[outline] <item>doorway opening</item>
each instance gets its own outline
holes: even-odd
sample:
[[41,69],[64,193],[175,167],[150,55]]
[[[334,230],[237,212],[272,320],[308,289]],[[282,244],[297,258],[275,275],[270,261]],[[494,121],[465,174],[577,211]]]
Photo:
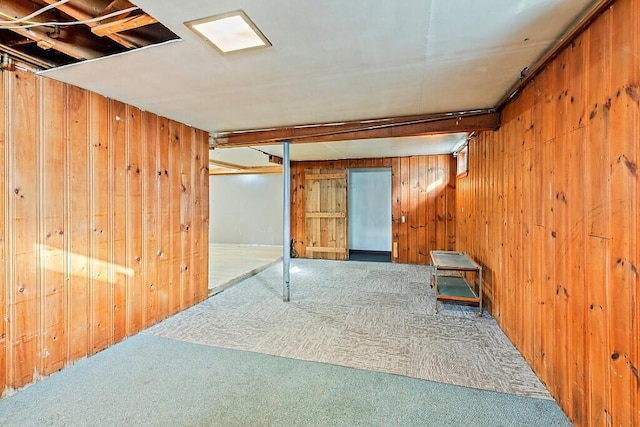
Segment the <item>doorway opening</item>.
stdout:
[[349,169],[348,200],[348,205],[349,260],[379,262],[391,262],[392,240],[392,173],[391,168],[362,168],[362,169]]
[[211,221],[209,231],[209,295],[216,294],[250,276],[279,261],[282,257],[282,177],[277,174],[230,174],[210,176],[210,215]]

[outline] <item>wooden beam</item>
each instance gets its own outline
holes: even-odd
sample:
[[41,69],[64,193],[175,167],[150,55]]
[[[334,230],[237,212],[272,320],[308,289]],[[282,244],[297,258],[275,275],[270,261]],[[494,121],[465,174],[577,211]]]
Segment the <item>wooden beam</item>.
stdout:
[[[78,59],[90,59],[103,55],[96,50],[78,45],[77,40],[78,35],[75,33],[67,32],[61,36],[54,39],[48,35],[41,27],[35,27],[33,28],[11,28],[12,31],[37,43],[40,48],[44,49],[48,49],[52,48],[72,57]],[[28,15],[34,12],[33,5],[29,6],[25,3],[14,0],[10,0],[1,2],[0,9],[6,15],[19,17]],[[49,11],[33,19],[36,21],[45,21],[53,19],[54,15]],[[72,34],[76,39],[73,43],[66,41],[66,35]]]
[[53,49],[77,59],[92,59],[103,56],[105,55],[101,52],[88,47],[84,46],[80,43],[76,44],[67,42],[61,39],[55,39],[50,37],[43,31],[38,28],[24,29],[19,29],[11,29],[16,33],[35,41],[40,48],[45,49]]
[[210,159],[208,164],[224,168],[230,169],[234,169],[239,170],[248,168],[247,167],[247,166],[226,162],[215,160]]
[[254,174],[277,173],[281,173],[282,169],[282,166],[247,166],[210,159],[209,164],[218,167],[210,169],[210,175],[220,175],[243,174]]
[[[56,7],[57,9],[71,17],[79,21],[84,20],[96,18],[93,16],[76,8],[68,3],[66,3]],[[131,49],[139,47],[139,46],[123,38],[116,34],[107,34],[106,36],[112,40],[126,48]],[[58,0],[42,0],[48,4],[53,4]],[[85,24],[90,27],[94,27],[99,24],[96,22]]]
[[[74,58],[79,59],[91,59],[103,56],[106,52],[103,44],[82,27],[61,29],[59,34],[55,38],[46,33],[51,30],[51,27],[34,27],[32,28],[11,28],[12,31],[36,42],[39,47],[43,49],[54,49]],[[0,3],[0,10],[4,13],[11,16],[25,16],[35,11],[33,7],[27,6],[26,2],[22,2],[15,0],[5,0]],[[35,18],[34,21],[40,22],[57,21],[57,15],[50,10]],[[44,0],[49,3],[54,3],[54,0]],[[60,5],[61,9],[68,4]]]
[[280,157],[273,155],[269,155],[268,160],[271,163],[282,165],[283,163],[283,159]]
[[348,122],[298,126],[249,131],[223,132],[216,134],[214,146],[219,148],[226,147],[237,147],[259,145],[273,145],[283,140],[289,140],[295,143],[323,142],[397,137],[490,130],[494,130],[499,127],[500,115],[493,110],[476,110],[472,112],[447,113],[399,117]]
[[145,13],[140,15],[125,18],[94,26],[91,30],[93,33],[99,36],[104,36],[138,28],[158,22],[155,18]]
[[235,175],[258,174],[282,174],[282,166],[267,166],[265,167],[248,167],[244,169],[236,169],[232,170],[224,168],[214,168],[209,170],[209,176],[224,175]]
[[[130,1],[126,0],[113,0],[103,9],[96,15],[106,15],[113,12],[129,8],[134,5]],[[98,6],[96,3],[96,7]]]

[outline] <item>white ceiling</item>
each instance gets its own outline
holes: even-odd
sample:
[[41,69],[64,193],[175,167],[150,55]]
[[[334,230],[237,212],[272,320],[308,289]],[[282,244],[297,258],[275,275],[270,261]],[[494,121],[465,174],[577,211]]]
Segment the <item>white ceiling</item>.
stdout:
[[[325,0],[321,1],[249,0],[135,0],[136,4],[184,39],[46,71],[42,75],[73,84],[211,132],[242,130],[492,108],[518,79],[522,69],[535,63],[596,0]],[[184,22],[239,9],[244,10],[274,46],[266,49],[221,55],[189,30]],[[293,145],[292,159],[348,157],[376,157],[401,153],[413,155],[426,150],[418,139],[388,140],[322,144],[323,149],[312,144]],[[441,137],[422,139],[435,145],[443,142]],[[263,151],[278,152],[274,146]]]

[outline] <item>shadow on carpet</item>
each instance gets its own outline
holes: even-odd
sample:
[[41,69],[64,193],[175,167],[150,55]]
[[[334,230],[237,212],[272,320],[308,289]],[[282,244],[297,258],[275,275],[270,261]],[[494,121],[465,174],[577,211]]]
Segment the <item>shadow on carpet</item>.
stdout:
[[0,402],[0,426],[126,426],[140,425],[167,426],[425,426],[467,425],[480,426],[571,426],[570,422],[553,401],[480,390],[382,373],[195,344],[141,334],[127,340],[35,384]]

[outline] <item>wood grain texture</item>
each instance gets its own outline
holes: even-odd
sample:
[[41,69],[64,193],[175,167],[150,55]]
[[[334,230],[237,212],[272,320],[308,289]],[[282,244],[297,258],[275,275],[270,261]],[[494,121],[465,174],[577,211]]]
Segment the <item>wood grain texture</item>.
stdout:
[[483,133],[470,144],[468,177],[459,180],[457,200],[457,250],[465,250],[484,266],[487,304],[501,326],[576,425],[640,425],[640,405],[638,299],[640,290],[637,269],[639,264],[638,181],[640,105],[640,0],[618,0],[560,53],[503,111],[503,126],[498,132]]
[[143,254],[142,259],[146,261],[143,267],[143,292],[145,292],[145,317],[143,321],[145,325],[155,324],[159,315],[157,298],[158,282],[157,266],[158,262],[158,241],[157,237],[158,229],[158,217],[159,213],[158,206],[158,155],[157,151],[158,145],[158,116],[143,111],[142,119],[143,145],[142,151],[143,163],[143,169],[147,171],[154,171],[155,173],[148,173],[143,175],[143,234],[142,238],[143,244]]
[[197,285],[202,282],[208,283],[209,277],[208,271],[209,267],[209,187],[210,180],[208,163],[209,155],[209,146],[208,144],[209,134],[205,132],[195,131],[194,156],[193,160],[196,167],[192,168],[194,191],[193,235],[194,243],[192,249],[194,272],[192,280],[194,285],[194,303],[201,301],[208,297],[208,286],[204,287]]
[[127,296],[126,254],[127,208],[126,177],[127,166],[126,149],[127,145],[126,132],[126,124],[124,120],[126,113],[126,105],[120,102],[111,102],[109,107],[110,139],[113,159],[111,169],[113,173],[111,183],[112,189],[111,196],[113,209],[111,216],[113,230],[112,251],[110,263],[114,266],[111,278],[113,297],[113,329],[112,334],[114,342],[120,342],[127,334],[127,310],[126,306]]
[[43,80],[42,99],[44,103],[42,111],[51,111],[44,118],[41,149],[42,153],[41,170],[50,169],[61,171],[57,176],[48,176],[46,180],[41,172],[42,220],[40,233],[44,238],[41,254],[40,272],[44,289],[44,297],[42,303],[44,328],[42,348],[44,352],[42,372],[46,375],[61,369],[66,358],[66,324],[67,304],[66,283],[63,269],[67,257],[65,253],[65,203],[59,201],[60,190],[65,188],[65,122],[64,111],[54,104],[57,100],[65,98],[65,88],[63,84],[49,80]]
[[170,229],[170,188],[168,172],[170,168],[169,163],[169,146],[159,142],[169,140],[169,123],[168,119],[160,117],[158,125],[159,126],[157,136],[158,140],[157,155],[157,182],[158,194],[157,209],[158,215],[157,244],[158,274],[157,278],[158,286],[157,292],[158,304],[158,320],[164,319],[172,312],[170,308],[171,290],[171,268],[170,251],[171,235],[165,231]]
[[[124,266],[127,270],[127,294],[126,299],[127,321],[127,335],[132,335],[140,331],[143,327],[143,322],[146,307],[142,281],[143,266],[142,254],[143,215],[142,194],[142,177],[143,173],[142,156],[142,134],[141,111],[135,107],[127,106],[125,116],[127,130],[126,135],[127,140],[126,159],[126,207],[125,262]],[[139,141],[137,144],[132,141]]]
[[[295,250],[300,257],[307,257],[307,225],[309,221],[305,209],[306,199],[317,194],[312,188],[314,180],[318,179],[317,173],[306,174],[306,170],[321,170],[382,167],[391,168],[392,174],[392,235],[394,262],[418,264],[428,264],[428,255],[430,250],[453,250],[455,246],[456,184],[456,166],[455,157],[448,155],[440,156],[418,156],[411,158],[394,158],[354,159],[320,162],[293,162],[291,168],[291,236],[295,241]],[[322,237],[319,220],[315,233]],[[345,174],[335,172],[332,179],[338,179]],[[320,242],[321,247],[329,246]],[[401,222],[404,215],[405,223]],[[311,216],[321,216],[318,213]]]
[[88,339],[89,317],[88,295],[89,281],[88,275],[89,243],[89,207],[87,181],[88,175],[88,153],[86,144],[81,145],[74,141],[87,141],[89,128],[88,109],[88,93],[78,88],[68,86],[68,116],[67,120],[68,130],[68,137],[66,141],[66,158],[68,171],[66,196],[67,206],[67,243],[66,248],[62,248],[67,254],[68,258],[65,272],[68,279],[68,352],[68,357],[73,360],[87,356],[90,345]]
[[305,236],[306,246],[306,257],[319,259],[346,260],[348,256],[347,250],[348,246],[347,231],[347,171],[338,169],[305,169],[305,214],[306,232]]
[[[305,143],[356,140],[372,140],[378,138],[384,138],[475,131],[496,129],[499,125],[500,119],[499,113],[491,112],[485,112],[476,114],[463,114],[449,113],[407,116],[338,123],[316,124],[261,130],[234,132],[222,132],[215,135],[215,146],[228,147],[246,147],[264,144],[271,145],[287,140],[293,143]],[[375,159],[362,159],[366,162],[372,163]]]
[[109,262],[111,255],[111,246],[113,231],[109,213],[111,209],[110,166],[112,161],[109,141],[105,137],[109,131],[109,99],[96,94],[90,94],[91,125],[90,138],[90,175],[94,177],[94,184],[92,192],[90,224],[92,268],[90,272],[92,280],[91,301],[91,322],[93,326],[90,337],[90,354],[106,349],[112,342],[113,320],[112,314],[113,296],[109,280],[113,274],[113,268]]
[[194,297],[194,290],[192,286],[193,264],[192,252],[193,244],[193,240],[194,194],[194,183],[191,165],[194,154],[193,144],[194,142],[194,133],[192,129],[186,128],[182,128],[181,136],[180,181],[180,231],[181,277],[182,300],[181,304],[183,308],[192,305]]
[[[7,303],[8,299],[6,293],[8,288],[6,283],[11,283],[11,279],[8,273],[13,269],[7,266],[8,262],[6,255],[8,252],[7,248],[9,243],[9,224],[7,220],[7,213],[6,208],[8,204],[9,193],[8,186],[8,161],[7,157],[9,152],[6,142],[6,128],[5,126],[6,108],[0,108],[0,189],[1,193],[0,200],[0,320],[0,363],[0,393],[4,390],[8,378],[11,374],[11,369],[7,363],[7,342],[8,328],[7,322],[3,320],[9,316]],[[11,73],[0,73],[0,101],[6,105],[6,98],[10,93],[7,89],[11,86],[7,82]]]
[[38,256],[39,252],[34,246],[38,241],[39,222],[38,201],[38,141],[40,130],[38,109],[42,105],[38,94],[39,90],[38,79],[31,73],[15,73],[13,80],[13,99],[9,147],[11,151],[10,160],[10,221],[14,236],[11,254],[14,258],[14,270],[12,283],[8,284],[13,318],[8,343],[12,347],[13,367],[13,376],[8,379],[10,386],[16,387],[22,383],[31,381],[34,372],[38,371],[41,363],[36,356],[42,350],[39,335],[41,322],[40,315],[40,301],[42,294],[39,279]]
[[[0,389],[4,395],[118,342],[184,307],[201,301],[207,294],[208,202],[202,207],[202,201],[208,201],[207,133],[81,89],[21,71],[3,73],[0,86],[0,170],[3,194],[0,204],[0,318],[5,319],[0,324]],[[180,160],[180,140],[175,151],[177,162],[169,159],[172,128],[177,135],[187,135],[187,154]],[[180,250],[181,217],[198,218],[189,225],[189,231],[198,236]],[[179,294],[189,295],[184,304],[170,305],[168,289],[173,282]],[[175,264],[169,264],[167,243],[177,230]],[[181,175],[187,176],[189,199],[181,199]],[[180,265],[198,265],[180,281]]]
[[170,287],[170,312],[176,312],[180,310],[182,306],[183,296],[183,289],[181,285],[181,270],[182,266],[181,251],[181,224],[180,220],[181,206],[181,164],[180,149],[182,132],[180,124],[173,122],[169,122],[169,158],[167,176],[168,174],[168,192],[169,226],[167,230],[169,237],[169,253],[170,265],[169,269],[170,275],[169,283]]

